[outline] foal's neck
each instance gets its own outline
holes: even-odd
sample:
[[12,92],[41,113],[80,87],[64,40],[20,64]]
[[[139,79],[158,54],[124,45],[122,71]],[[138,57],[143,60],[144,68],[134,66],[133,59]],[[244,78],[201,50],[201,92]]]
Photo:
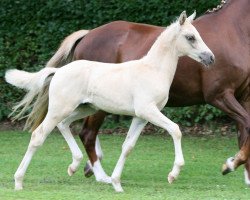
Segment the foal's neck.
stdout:
[[175,44],[178,28],[177,23],[173,23],[162,32],[153,45],[147,54],[143,59],[147,64],[153,67],[157,70],[159,70],[169,75],[173,75],[173,77],[176,70],[178,59],[178,53]]

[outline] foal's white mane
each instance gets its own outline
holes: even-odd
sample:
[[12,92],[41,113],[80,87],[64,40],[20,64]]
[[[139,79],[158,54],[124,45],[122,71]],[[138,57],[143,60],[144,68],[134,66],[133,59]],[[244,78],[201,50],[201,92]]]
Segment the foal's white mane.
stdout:
[[162,53],[163,57],[166,52],[167,51],[175,50],[175,47],[171,45],[175,44],[173,43],[176,38],[176,37],[180,30],[180,26],[178,20],[177,20],[167,27],[166,28],[158,37],[150,49],[146,56],[147,57],[153,57],[157,54],[158,57],[160,53],[161,55]]
[[[175,41],[177,38],[180,32],[183,25],[185,26],[186,25],[189,23],[191,24],[193,21],[196,15],[196,11],[194,11],[194,13],[187,18],[184,18],[183,20],[183,15],[186,15],[185,10],[178,19],[168,26],[166,28],[158,37],[150,49],[146,56],[147,57],[151,58],[146,61],[149,62],[150,62],[151,59],[156,56],[159,57],[156,59],[160,60],[159,59],[160,54],[162,59],[166,53],[170,53],[174,54],[177,53],[176,45]],[[176,56],[180,56],[178,55],[173,55]],[[158,61],[157,65],[159,63]]]
[[173,51],[171,52],[176,51],[175,40],[176,40],[179,33],[180,33],[181,27],[180,23],[183,23],[184,25],[188,23],[192,23],[196,15],[196,11],[194,11],[194,13],[187,18],[186,18],[184,22],[179,21],[181,20],[180,18],[178,19],[168,26],[166,28],[158,37],[150,49],[146,56],[147,57],[151,57],[151,58],[157,55],[157,56],[161,55],[163,56],[167,53],[165,52]]
[[179,22],[179,20],[177,20],[174,22],[165,29],[158,37],[148,52],[142,59],[143,62],[145,66],[149,65],[157,69],[157,68],[163,72],[167,77],[166,77],[169,81],[170,85],[172,81],[175,73],[179,55],[176,46],[176,40],[180,32],[181,26]]

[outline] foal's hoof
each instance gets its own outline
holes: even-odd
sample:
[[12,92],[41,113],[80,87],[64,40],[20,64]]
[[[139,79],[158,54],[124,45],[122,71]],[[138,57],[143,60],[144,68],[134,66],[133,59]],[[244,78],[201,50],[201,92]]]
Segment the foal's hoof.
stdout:
[[87,162],[84,168],[84,174],[86,178],[88,178],[92,176],[93,174],[93,172],[91,167]]
[[175,181],[175,177],[169,174],[168,176],[168,180],[169,184],[171,184]]
[[19,191],[23,190],[23,187],[15,187],[15,191]]
[[120,180],[114,179],[112,179],[112,183],[113,187],[114,188],[116,192],[124,192],[124,191],[121,185]]
[[68,175],[71,176],[75,173],[75,170],[72,169],[70,165],[68,168]]
[[15,191],[18,191],[23,190],[22,184],[15,184]]

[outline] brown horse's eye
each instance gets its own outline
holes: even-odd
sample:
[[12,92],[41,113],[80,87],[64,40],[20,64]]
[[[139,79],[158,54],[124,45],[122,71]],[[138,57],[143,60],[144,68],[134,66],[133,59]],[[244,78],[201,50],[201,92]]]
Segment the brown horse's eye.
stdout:
[[185,36],[188,41],[193,42],[195,41],[195,36],[193,35],[187,35]]

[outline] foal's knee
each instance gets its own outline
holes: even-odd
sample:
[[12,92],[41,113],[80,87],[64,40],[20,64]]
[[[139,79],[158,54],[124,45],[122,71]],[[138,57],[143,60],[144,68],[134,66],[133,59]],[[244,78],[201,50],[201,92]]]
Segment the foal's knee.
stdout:
[[169,133],[172,137],[174,137],[178,139],[181,139],[182,135],[182,134],[178,125],[174,123],[172,124],[171,125],[168,129]]

